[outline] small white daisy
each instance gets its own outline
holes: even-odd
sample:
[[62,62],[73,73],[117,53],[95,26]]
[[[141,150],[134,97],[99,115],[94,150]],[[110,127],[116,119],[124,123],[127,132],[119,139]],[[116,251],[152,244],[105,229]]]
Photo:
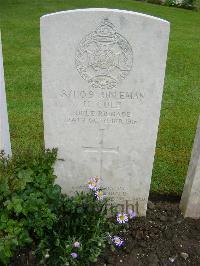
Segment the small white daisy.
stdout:
[[78,257],[78,254],[74,252],[72,254],[71,252],[71,257],[75,259]]
[[123,245],[124,243],[124,242],[120,237],[116,236],[115,235],[112,239],[112,241],[115,245],[119,247]]
[[77,242],[74,242],[73,246],[77,248],[80,248],[80,244],[81,246],[80,242],[76,241]]
[[97,190],[95,193],[96,198],[99,200],[103,200],[106,196],[106,194],[101,190]]
[[92,190],[96,191],[97,189],[97,183],[95,179],[96,178],[90,178],[88,181],[88,187]]
[[135,218],[137,216],[136,212],[130,209],[128,209],[128,213],[130,218],[131,219]]
[[117,216],[117,222],[120,223],[124,223],[128,222],[128,215],[125,213],[118,213]]

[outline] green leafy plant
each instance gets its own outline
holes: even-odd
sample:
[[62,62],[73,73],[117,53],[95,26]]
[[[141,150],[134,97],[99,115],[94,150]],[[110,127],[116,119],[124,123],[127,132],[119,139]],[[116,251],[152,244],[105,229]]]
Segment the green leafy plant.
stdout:
[[47,150],[47,151],[36,156],[28,154],[11,159],[5,158],[3,153],[1,153],[0,168],[0,263],[6,265],[14,254],[17,248],[29,245],[33,242],[39,242],[45,235],[46,230],[50,230],[57,219],[55,212],[60,202],[59,200],[61,196],[60,187],[54,184],[55,177],[53,174],[53,168],[52,166],[56,159],[56,150],[51,151]]
[[188,9],[197,9],[197,1],[199,0],[166,0],[164,4],[167,6],[171,6],[183,8]]
[[84,192],[76,193],[74,196],[70,197],[61,193],[61,188],[54,183],[56,177],[53,173],[53,167],[57,154],[56,150],[48,150],[37,155],[31,155],[28,153],[11,159],[5,158],[3,153],[1,154],[0,163],[0,265],[8,265],[11,258],[20,253],[22,248],[27,248],[34,256],[37,265],[50,265],[54,266],[81,265],[87,266],[96,262],[98,257],[109,243],[112,249],[123,246],[124,241],[121,236],[125,231],[128,226],[128,219],[135,217],[135,213],[130,210],[129,214],[121,213],[116,213],[113,208],[114,217],[109,217],[110,209],[108,206],[109,200],[104,191],[100,185],[100,178],[97,177],[88,179],[88,189]]
[[[45,238],[41,242],[37,254],[41,259],[41,264],[52,265],[89,265],[93,262],[96,262],[98,257],[102,252],[108,242],[109,234],[118,230],[119,226],[118,224],[113,222],[113,220],[108,218],[107,213],[107,208],[106,206],[107,200],[97,200],[93,192],[91,191],[86,193],[82,192],[77,194],[73,197],[63,196],[62,203],[58,211],[58,217],[57,221],[54,225],[53,230],[50,234],[46,234]],[[81,247],[75,247],[73,243],[79,242]]]

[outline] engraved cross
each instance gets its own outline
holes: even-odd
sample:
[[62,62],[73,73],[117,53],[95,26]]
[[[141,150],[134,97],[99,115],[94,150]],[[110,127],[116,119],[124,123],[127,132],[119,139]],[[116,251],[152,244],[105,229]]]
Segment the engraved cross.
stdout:
[[99,146],[95,147],[85,146],[83,148],[85,152],[90,152],[99,153],[100,155],[100,173],[99,177],[102,178],[103,162],[103,154],[106,153],[113,153],[118,154],[119,152],[119,146],[115,147],[117,148],[105,147],[104,144],[104,129],[100,129],[100,137]]

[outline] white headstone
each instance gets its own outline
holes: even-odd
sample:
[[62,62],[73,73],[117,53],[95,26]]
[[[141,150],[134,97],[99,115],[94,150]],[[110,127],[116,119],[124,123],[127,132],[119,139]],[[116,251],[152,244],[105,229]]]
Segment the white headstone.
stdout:
[[7,108],[6,98],[5,87],[4,77],[3,58],[2,48],[1,39],[1,31],[0,34],[0,151],[4,150],[5,154],[7,155],[11,155],[11,147],[9,129],[8,119]]
[[165,72],[169,32],[169,23],[161,19],[142,14],[126,11],[107,9],[85,9],[69,11],[46,15],[41,18],[42,71],[44,112],[44,131],[46,148],[58,147],[58,157],[63,160],[58,161],[55,168],[59,183],[62,187],[64,192],[69,193],[82,189],[88,178],[98,176],[102,177],[102,182],[115,204],[119,204],[125,211],[129,208],[133,208],[141,215],[145,215],[150,185],[156,142]]
[[199,218],[200,218],[200,116],[199,118],[198,125],[197,127],[195,139],[194,141],[192,153],[190,162],[183,192],[180,204],[180,209],[183,211],[184,217]]

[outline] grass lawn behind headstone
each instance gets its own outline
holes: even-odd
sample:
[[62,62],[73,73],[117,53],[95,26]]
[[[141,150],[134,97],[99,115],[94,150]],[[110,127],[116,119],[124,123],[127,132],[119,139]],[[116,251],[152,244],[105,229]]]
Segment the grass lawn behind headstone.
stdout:
[[191,149],[195,133],[197,120],[200,112],[200,13],[195,11],[190,11],[182,9],[172,8],[126,0],[64,0],[60,1],[46,0],[0,0],[0,27],[2,31],[2,37],[7,95],[11,135],[12,147],[14,153],[29,148],[33,149],[36,153],[43,145],[42,99],[41,88],[40,44],[39,29],[39,19],[42,15],[58,11],[78,8],[97,7],[105,7],[123,9],[141,12],[159,17],[167,20],[171,22],[171,30],[168,57],[164,92],[160,123],[153,174],[152,191],[162,193],[172,193],[179,194],[181,193],[190,157]]

